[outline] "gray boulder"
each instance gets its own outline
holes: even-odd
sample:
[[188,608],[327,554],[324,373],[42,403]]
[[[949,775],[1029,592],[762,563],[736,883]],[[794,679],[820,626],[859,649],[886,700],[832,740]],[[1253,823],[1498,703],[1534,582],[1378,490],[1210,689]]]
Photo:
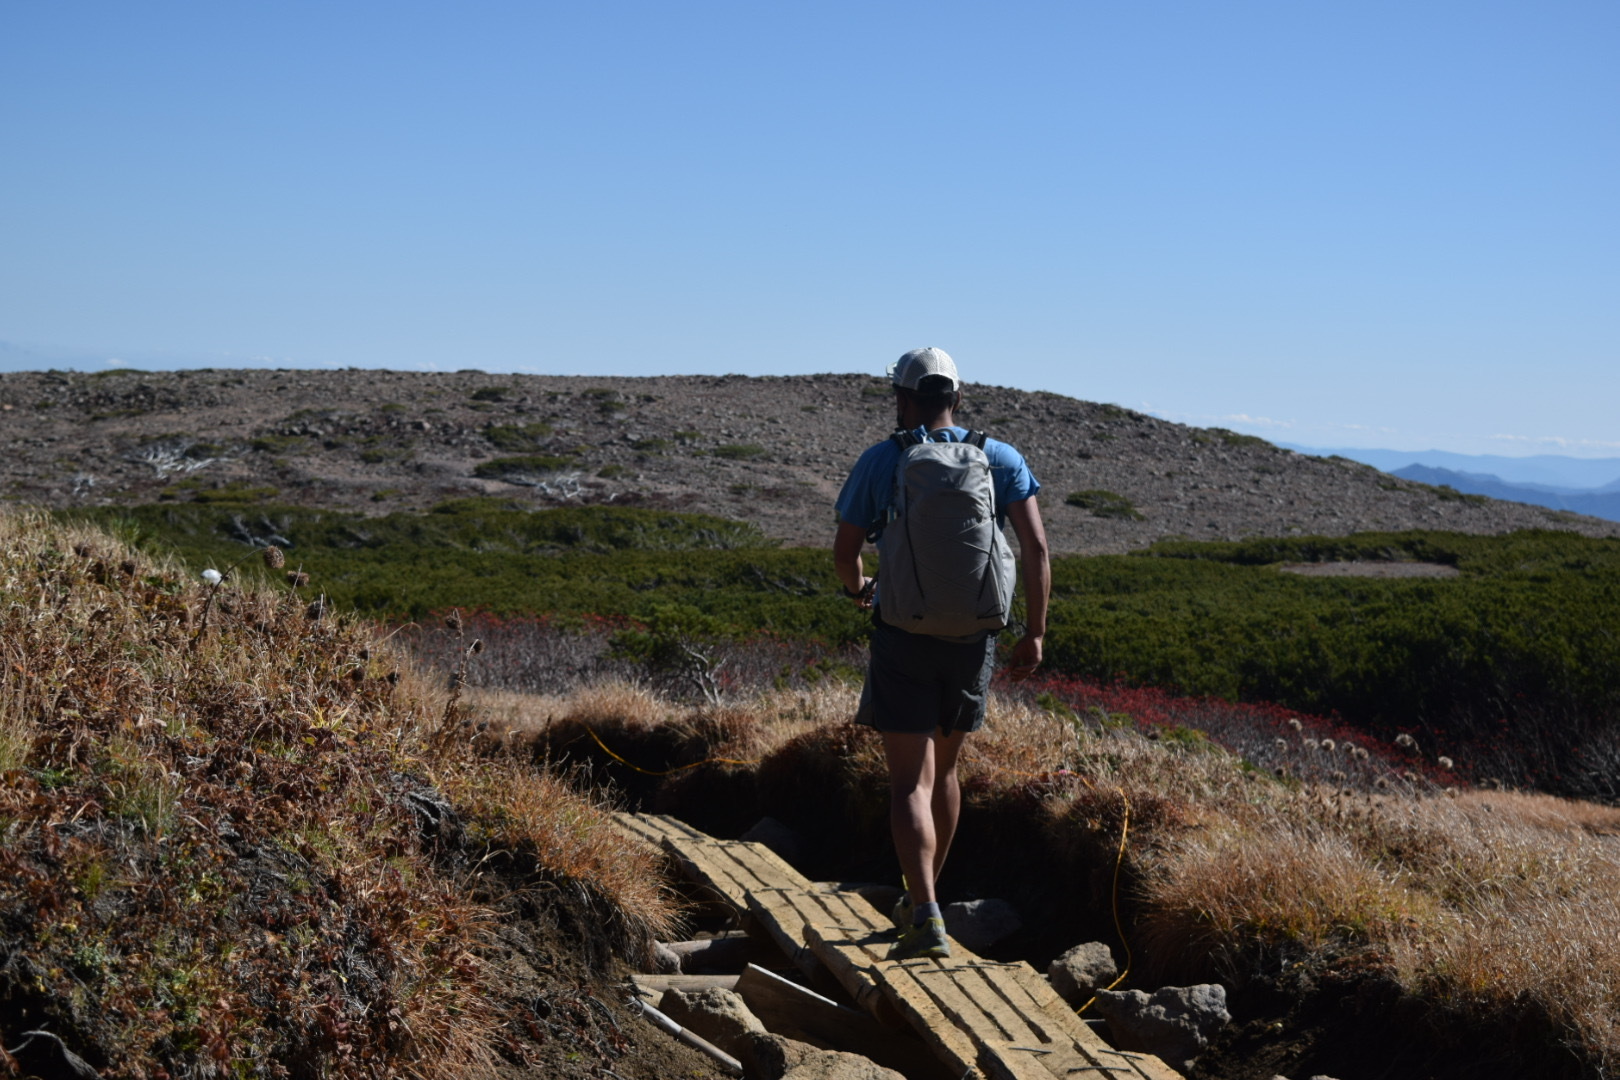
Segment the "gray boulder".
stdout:
[[719,988],[691,991],[672,989],[666,990],[657,1008],[676,1023],[705,1039],[727,1053],[740,1058],[738,1051],[748,1036],[755,1033],[764,1034],[766,1030],[763,1024],[747,1007],[740,995],[733,991]]
[[980,952],[1021,928],[1021,921],[1012,905],[1000,899],[982,899],[965,902],[950,903],[942,908],[948,934],[971,951]]
[[1173,1066],[1182,1069],[1207,1045],[1211,1037],[1230,1021],[1224,987],[1217,984],[1202,984],[1183,988],[1169,987],[1160,989],[1151,996],[1141,990],[1097,992],[1097,1009],[1107,1021],[1117,1048],[1154,1054]]
[[1086,1003],[1096,991],[1109,985],[1118,975],[1118,970],[1108,945],[1100,942],[1089,942],[1074,947],[1052,961],[1047,968],[1048,979],[1056,992],[1072,1007],[1078,1008]]
[[744,1064],[747,1077],[759,1080],[906,1080],[903,1074],[881,1066],[860,1055],[816,1048],[809,1044],[767,1032],[747,1035],[732,1053]]

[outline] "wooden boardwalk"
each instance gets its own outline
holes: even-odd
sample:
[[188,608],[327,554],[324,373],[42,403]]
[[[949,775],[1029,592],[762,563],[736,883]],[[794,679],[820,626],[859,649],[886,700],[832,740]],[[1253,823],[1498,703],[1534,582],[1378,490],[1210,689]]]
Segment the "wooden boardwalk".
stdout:
[[950,959],[884,960],[894,935],[888,920],[860,895],[809,881],[763,844],[715,839],[667,815],[619,814],[620,828],[669,854],[686,875],[774,941],[812,981],[832,976],[862,1008],[886,1023],[908,1025],[918,1033],[954,1077],[993,1080],[1180,1080],[1180,1074],[1152,1055],[1116,1051],[1095,1034],[1028,963],[997,963],[979,958],[953,939]]

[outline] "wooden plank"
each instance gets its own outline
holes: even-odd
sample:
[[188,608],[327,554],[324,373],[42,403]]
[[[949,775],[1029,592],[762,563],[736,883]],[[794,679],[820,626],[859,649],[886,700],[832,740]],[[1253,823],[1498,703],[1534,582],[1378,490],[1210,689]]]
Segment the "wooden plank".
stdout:
[[738,911],[747,911],[747,891],[725,868],[711,860],[701,845],[687,843],[683,844],[667,837],[664,842],[666,848],[683,866],[694,879],[707,886],[728,904]]
[[999,1029],[999,1038],[1020,1045],[1046,1047],[1054,1041],[1047,1032],[1034,1026],[1028,1018],[1009,1006],[993,985],[984,980],[981,968],[970,965],[949,964],[942,962],[936,967],[918,966],[916,974],[932,992],[939,983],[948,983]]
[[758,924],[794,964],[809,977],[813,978],[820,961],[803,943],[799,929],[803,924],[796,911],[779,891],[763,892],[748,895],[749,910]]
[[898,990],[889,987],[873,965],[863,942],[814,925],[809,925],[803,930],[811,951],[837,976],[847,992],[864,1008],[886,1024],[899,1021],[917,1033],[955,1077],[964,1077],[977,1072],[977,1051],[971,1040],[947,1020],[924,991],[913,984]]
[[713,988],[734,989],[740,975],[651,975],[638,973],[631,976],[632,981],[639,990],[655,999],[661,997],[664,991],[672,988],[687,991],[693,991]]
[[1019,1037],[1032,1038],[1026,1026],[1014,1023],[1012,1031],[1003,1027],[998,1020],[958,986],[948,973],[942,971],[934,959],[888,961],[878,966],[880,974],[887,980],[911,979],[932,998],[940,1012],[962,1030],[983,1040],[1000,1041],[1016,1041]]
[[619,811],[612,815],[613,824],[622,833],[661,851],[663,847],[664,831],[643,820],[643,816],[631,812]]
[[1026,964],[991,964],[953,940],[951,959],[887,962],[890,927],[886,916],[856,892],[810,882],[765,845],[714,839],[673,818],[656,815],[618,815],[616,820],[628,832],[667,851],[688,876],[706,886],[736,911],[750,913],[766,936],[811,979],[833,978],[860,1006],[890,1026],[902,1021],[920,1033],[939,1060],[958,1077],[980,1070],[1001,1080],[1182,1080],[1176,1072],[1152,1056],[1114,1051],[1057,996],[1045,979]]
[[859,1054],[915,1080],[956,1080],[919,1039],[905,1037],[865,1013],[839,1004],[809,989],[751,964],[739,979],[736,989],[753,1014],[772,1032],[824,1048]]
[[1143,1053],[1114,1050],[1104,1045],[1094,1051],[1102,1068],[1111,1068],[1113,1077],[1129,1077],[1133,1074],[1129,1070],[1134,1070],[1135,1075],[1148,1080],[1184,1080],[1183,1075],[1155,1056]]
[[[1116,1077],[1138,1076],[1146,1080],[1183,1080],[1180,1073],[1153,1055],[1118,1051],[1107,1044],[1051,987],[1047,980],[1026,963],[998,964],[995,977],[1014,1004],[1031,1012],[1037,1011],[1078,1046],[1083,1054]],[[1027,996],[1028,1005],[1024,1006],[1014,994],[1013,985]],[[1133,1072],[1121,1073],[1120,1068],[1129,1068]]]

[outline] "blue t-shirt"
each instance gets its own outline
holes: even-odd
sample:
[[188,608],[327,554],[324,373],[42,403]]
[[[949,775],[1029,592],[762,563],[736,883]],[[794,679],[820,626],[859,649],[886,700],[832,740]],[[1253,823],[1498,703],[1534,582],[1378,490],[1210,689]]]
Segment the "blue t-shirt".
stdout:
[[[893,494],[894,474],[902,451],[893,439],[886,439],[863,452],[845,482],[835,507],[841,519],[869,531],[885,523]],[[990,464],[998,527],[1005,527],[1007,507],[1035,495],[1041,489],[1021,454],[1009,444],[990,438],[983,448]],[[932,433],[919,426],[913,433],[919,438],[931,437],[935,441],[964,441],[970,432],[961,426],[938,429]]]

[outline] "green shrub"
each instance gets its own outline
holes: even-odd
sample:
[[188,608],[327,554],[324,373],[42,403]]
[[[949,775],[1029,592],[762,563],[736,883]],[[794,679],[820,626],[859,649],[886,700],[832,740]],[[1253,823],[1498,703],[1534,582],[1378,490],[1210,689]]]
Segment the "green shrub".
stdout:
[[[1255,540],[1233,543],[1162,542],[1137,555],[1055,559],[1047,661],[1059,671],[1236,700],[1267,701],[1323,715],[1338,714],[1358,726],[1386,733],[1410,729],[1442,733],[1449,745],[1468,744],[1528,782],[1546,783],[1566,765],[1561,756],[1577,731],[1620,720],[1620,649],[1610,628],[1620,624],[1620,541],[1529,530],[1500,537],[1418,532]],[[1277,572],[1279,562],[1418,560],[1455,566],[1455,578],[1310,577]]]
[[1065,499],[1066,504],[1088,510],[1096,517],[1130,520],[1142,520],[1143,516],[1126,497],[1110,491],[1098,489],[1072,492]]
[[1441,500],[1467,503],[1474,505],[1481,505],[1489,501],[1485,495],[1461,492],[1450,485],[1441,484],[1433,487],[1434,494]]
[[1216,427],[1193,432],[1192,441],[1198,445],[1207,445],[1217,442],[1230,447],[1271,446],[1264,438]]
[[509,452],[522,452],[535,450],[546,437],[552,433],[552,426],[544,421],[520,425],[510,424],[489,426],[483,431],[484,437],[498,449]]
[[307,449],[312,441],[305,436],[293,435],[270,434],[253,438],[248,442],[252,451],[275,454],[295,453]]
[[491,386],[477,389],[470,394],[470,400],[477,402],[496,403],[506,401],[509,394],[516,392],[511,387]]

